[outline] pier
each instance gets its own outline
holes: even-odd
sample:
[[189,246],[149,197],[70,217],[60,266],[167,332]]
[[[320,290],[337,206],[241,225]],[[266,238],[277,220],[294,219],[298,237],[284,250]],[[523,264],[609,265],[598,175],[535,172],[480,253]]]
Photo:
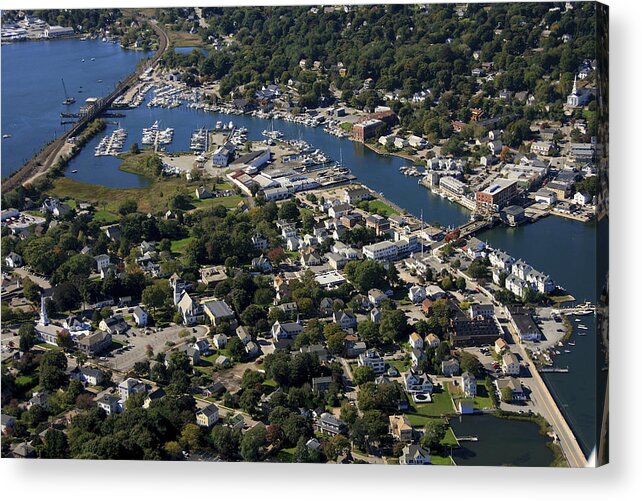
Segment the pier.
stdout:
[[152,57],[142,64],[131,74],[117,85],[115,89],[108,95],[99,99],[88,108],[86,113],[79,118],[78,122],[60,136],[44,146],[37,154],[24,164],[22,168],[15,172],[2,182],[2,192],[5,193],[27,183],[51,168],[58,158],[61,151],[70,138],[77,136],[90,123],[104,112],[109,109],[114,100],[134,86],[142,74],[158,62],[169,46],[169,37],[163,28],[154,20],[149,20],[152,28],[159,38],[159,48]]
[[544,366],[546,367],[541,367],[538,372],[545,373],[566,373],[570,372],[568,367],[564,368],[556,367]]

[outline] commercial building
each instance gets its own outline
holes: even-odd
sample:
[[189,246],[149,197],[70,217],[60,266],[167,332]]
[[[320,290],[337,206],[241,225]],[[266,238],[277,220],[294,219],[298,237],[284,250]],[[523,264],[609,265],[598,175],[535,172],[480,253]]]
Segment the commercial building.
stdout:
[[499,179],[493,182],[489,187],[476,193],[476,203],[478,208],[494,209],[498,209],[508,205],[511,200],[517,195],[517,182],[509,180]]
[[376,136],[378,132],[381,128],[385,127],[385,123],[381,120],[377,119],[371,119],[363,122],[358,123],[354,124],[353,129],[353,138],[357,141],[364,142],[369,139]]

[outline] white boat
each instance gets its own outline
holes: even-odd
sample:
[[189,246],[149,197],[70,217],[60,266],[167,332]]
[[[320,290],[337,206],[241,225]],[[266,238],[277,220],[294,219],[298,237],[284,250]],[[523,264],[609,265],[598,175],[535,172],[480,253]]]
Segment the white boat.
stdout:
[[587,315],[589,315],[593,313],[593,311],[589,310],[581,310],[576,312],[575,311],[574,315],[582,316]]
[[12,137],[11,134],[3,134],[2,138],[5,139],[11,138]]
[[93,57],[92,56],[91,61],[95,61],[95,57]]
[[74,173],[77,173],[78,171],[79,170],[75,169],[70,172]]
[[576,335],[580,336],[586,336],[586,333],[585,332],[581,332]]
[[82,60],[81,58],[81,62],[85,62],[85,61],[84,57]]
[[582,319],[577,319],[576,317],[575,321],[578,322],[582,321],[580,320]]
[[578,324],[578,329],[584,330],[588,330],[588,327],[584,325],[580,324],[579,326]]
[[571,353],[571,351],[567,349],[565,349],[564,352],[567,353]]
[[568,342],[568,345],[571,346],[575,346],[575,342],[574,341],[572,342]]

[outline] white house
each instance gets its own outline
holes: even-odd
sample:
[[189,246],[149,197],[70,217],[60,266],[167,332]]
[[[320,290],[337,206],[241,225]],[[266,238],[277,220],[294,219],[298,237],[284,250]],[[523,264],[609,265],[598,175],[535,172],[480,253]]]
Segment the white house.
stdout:
[[101,254],[94,257],[94,258],[98,272],[100,272],[104,269],[108,268],[110,264],[110,258],[109,256],[105,254]]
[[344,330],[357,327],[357,321],[355,316],[353,313],[342,310],[340,310],[333,313],[333,321],[337,324]]
[[379,306],[384,300],[388,299],[388,296],[384,292],[379,289],[373,288],[368,291],[368,299],[371,304],[375,306]]
[[125,401],[133,395],[133,394],[146,391],[146,387],[144,383],[137,379],[133,378],[127,378],[118,385],[118,389],[121,400]]
[[376,350],[370,349],[365,352],[360,354],[358,358],[358,365],[360,366],[371,367],[376,374],[382,374],[385,370],[385,363],[384,359],[380,356]]
[[422,338],[417,332],[413,332],[409,337],[409,343],[413,348],[418,349],[423,349],[424,345],[424,342]]
[[196,415],[197,425],[208,428],[215,424],[218,420],[219,414],[218,408],[215,404],[210,404],[205,407],[197,412]]
[[138,306],[134,309],[133,313],[133,317],[135,321],[137,326],[140,327],[146,326],[148,322],[148,315],[146,311],[144,310],[139,306]]
[[409,393],[432,393],[433,389],[433,383],[431,379],[428,375],[424,374],[419,374],[411,370],[404,375],[404,385],[406,389]]
[[579,192],[576,192],[573,198],[574,202],[581,206],[584,206],[590,203],[592,199],[591,195],[585,192],[577,191]]
[[212,337],[212,341],[214,345],[215,345],[218,350],[222,349],[226,346],[228,338],[225,334],[216,334]]
[[469,372],[464,372],[461,376],[461,384],[464,394],[468,398],[473,398],[476,396],[477,388],[476,379],[474,375]]
[[441,342],[438,336],[437,336],[433,333],[431,333],[426,336],[425,340],[425,344],[429,347],[433,348],[437,348],[440,344]]
[[417,285],[413,285],[409,290],[408,295],[410,300],[415,304],[420,303],[426,298],[426,291],[424,287]]
[[419,445],[412,444],[408,444],[402,449],[402,454],[399,458],[399,464],[404,465],[427,465],[431,464],[431,457],[429,451],[425,449]]
[[540,202],[550,206],[550,205],[554,205],[557,201],[557,194],[551,190],[541,189],[534,193],[534,197],[536,202]]
[[502,369],[504,374],[512,376],[518,376],[520,373],[520,365],[518,360],[515,354],[511,352],[505,353],[502,358]]
[[22,266],[23,262],[22,257],[18,254],[14,252],[10,252],[5,258],[5,261],[6,265],[12,268],[16,268]]

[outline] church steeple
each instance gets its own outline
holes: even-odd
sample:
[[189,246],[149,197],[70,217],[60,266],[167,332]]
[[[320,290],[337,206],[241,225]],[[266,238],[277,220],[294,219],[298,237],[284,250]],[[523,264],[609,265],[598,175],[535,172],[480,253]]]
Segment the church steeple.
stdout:
[[576,86],[577,75],[575,75],[574,78],[574,82],[572,92],[573,95],[577,95],[577,84]]
[[44,294],[43,296],[41,293],[41,306],[40,313],[39,324],[45,326],[49,324],[49,323],[46,311]]

